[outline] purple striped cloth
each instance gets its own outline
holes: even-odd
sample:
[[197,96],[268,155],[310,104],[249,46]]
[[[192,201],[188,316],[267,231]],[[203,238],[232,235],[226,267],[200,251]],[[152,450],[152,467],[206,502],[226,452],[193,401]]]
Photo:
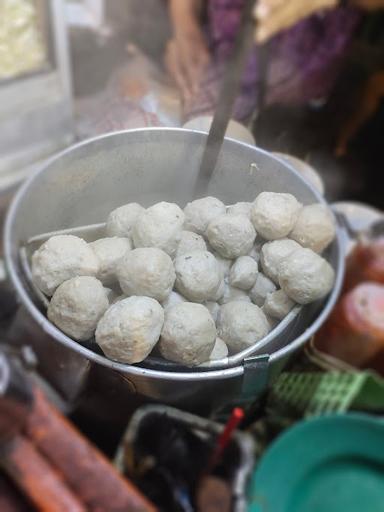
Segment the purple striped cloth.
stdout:
[[[347,7],[339,7],[332,10],[317,14],[298,23],[294,27],[279,34],[271,42],[270,48],[266,98],[266,104],[305,104],[314,99],[327,98],[337,78],[342,63],[361,15],[358,10]],[[186,107],[186,115],[188,119],[212,112],[216,103],[221,79],[227,59],[231,51],[239,23],[244,0],[208,0],[208,36],[212,59],[211,63],[204,75],[198,93]],[[258,64],[257,53],[255,50],[248,60],[242,81],[241,91],[235,105],[234,118],[240,121],[246,121],[257,106]]]

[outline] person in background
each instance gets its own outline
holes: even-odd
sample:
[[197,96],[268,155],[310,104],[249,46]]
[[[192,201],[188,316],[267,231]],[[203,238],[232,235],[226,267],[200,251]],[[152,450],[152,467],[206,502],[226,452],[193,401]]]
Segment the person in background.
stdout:
[[373,117],[380,107],[381,103],[384,99],[384,69],[381,69],[374,72],[369,76],[364,85],[359,102],[355,109],[351,112],[340,132],[336,145],[335,152],[336,157],[342,157],[346,155],[349,142],[356,136],[362,126]]
[[[269,58],[266,86],[265,105],[311,105],[315,107],[325,102],[335,83],[351,41],[362,15],[362,9],[371,10],[384,7],[384,0],[348,0],[341,3],[334,0],[259,0],[254,12],[257,23],[256,40],[259,45],[269,40]],[[173,35],[166,48],[165,63],[169,72],[179,87],[182,96],[185,119],[213,113],[217,100],[220,82],[237,33],[244,0],[168,0],[173,29]],[[257,109],[257,89],[259,85],[259,67],[258,54],[256,50],[249,57],[242,80],[240,93],[235,104],[233,118],[244,123],[249,122]]]

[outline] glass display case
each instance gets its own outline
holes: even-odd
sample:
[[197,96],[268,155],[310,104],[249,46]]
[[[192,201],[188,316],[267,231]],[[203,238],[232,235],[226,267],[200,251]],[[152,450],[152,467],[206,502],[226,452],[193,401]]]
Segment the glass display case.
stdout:
[[73,132],[71,86],[67,36],[63,0],[1,0],[0,7],[0,191],[14,184],[27,174],[31,166],[67,144],[71,141]]

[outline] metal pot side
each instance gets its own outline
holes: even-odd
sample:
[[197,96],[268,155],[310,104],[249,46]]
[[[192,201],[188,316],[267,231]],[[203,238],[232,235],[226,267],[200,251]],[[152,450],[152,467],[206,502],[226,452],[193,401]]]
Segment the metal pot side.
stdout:
[[[304,307],[292,324],[270,343],[267,354],[263,353],[235,367],[205,371],[197,369],[173,372],[116,363],[70,339],[48,321],[44,313],[38,306],[31,291],[23,278],[19,261],[19,248],[30,238],[41,233],[95,223],[104,222],[109,212],[120,205],[133,201],[149,206],[159,201],[175,202],[182,206],[192,199],[195,181],[207,134],[183,129],[153,128],[126,131],[105,135],[80,143],[55,156],[25,182],[16,195],[8,212],[4,234],[5,259],[9,276],[24,308],[33,319],[34,337],[44,339],[44,351],[50,351],[49,343],[61,343],[60,358],[52,367],[50,372],[54,380],[54,366],[63,366],[66,352],[71,359],[76,358],[88,367],[94,363],[101,366],[97,371],[116,371],[128,385],[127,389],[153,399],[173,404],[203,401],[216,406],[259,394],[281,370],[288,359],[323,323],[335,303],[341,288],[344,270],[344,258],[341,232],[327,251],[327,257],[336,272],[336,283],[331,293],[323,302]],[[287,164],[261,149],[226,138],[217,167],[206,194],[218,197],[227,205],[240,201],[252,201],[260,191],[290,192],[305,205],[315,202],[325,203],[324,199]],[[69,365],[67,376],[58,387],[66,386],[65,381],[71,378]],[[247,368],[251,369],[247,382],[246,391],[244,385]]]

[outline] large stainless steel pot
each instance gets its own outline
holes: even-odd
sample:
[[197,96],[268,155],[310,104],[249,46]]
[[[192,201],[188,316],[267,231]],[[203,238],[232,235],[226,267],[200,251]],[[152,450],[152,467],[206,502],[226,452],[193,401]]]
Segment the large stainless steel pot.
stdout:
[[[324,301],[304,308],[293,324],[269,345],[268,354],[262,353],[235,366],[217,370],[181,370],[177,372],[161,368],[121,364],[111,361],[68,338],[48,321],[23,277],[19,261],[19,248],[31,237],[42,233],[105,221],[110,210],[129,201],[136,201],[148,206],[161,200],[176,202],[181,206],[192,199],[194,182],[198,170],[206,135],[188,130],[163,128],[126,131],[103,136],[74,146],[51,160],[25,183],[18,192],[9,210],[5,228],[5,256],[9,275],[25,309],[33,320],[22,319],[28,323],[26,331],[40,358],[45,373],[65,395],[70,397],[98,382],[100,392],[119,388],[119,398],[124,400],[126,392],[134,392],[156,400],[186,407],[213,408],[235,401],[249,400],[257,396],[280,371],[289,358],[321,325],[331,310],[339,293],[343,276],[344,262],[340,232],[326,255],[336,271],[336,281],[332,292]],[[217,196],[227,204],[252,200],[261,191],[291,192],[304,204],[325,201],[290,166],[258,148],[226,139],[221,153],[218,169],[209,186],[206,194]]]

